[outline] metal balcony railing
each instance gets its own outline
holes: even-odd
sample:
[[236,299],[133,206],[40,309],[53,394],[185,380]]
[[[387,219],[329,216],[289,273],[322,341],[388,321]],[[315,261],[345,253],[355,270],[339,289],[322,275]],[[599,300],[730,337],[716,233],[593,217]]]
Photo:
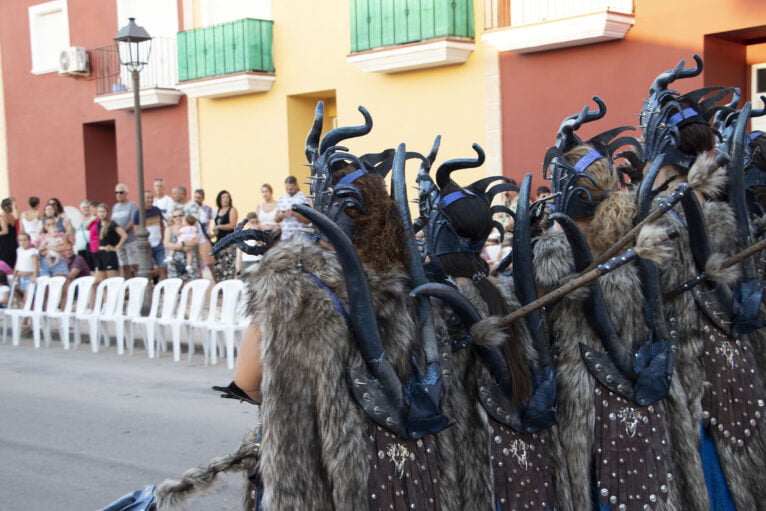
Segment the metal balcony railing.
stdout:
[[[152,39],[151,52],[147,66],[140,72],[140,89],[157,88],[175,89],[177,83],[176,40],[172,38],[160,38],[156,37]],[[98,48],[94,49],[95,65],[94,71],[97,81],[97,95],[101,95],[128,91],[132,90],[132,81],[129,72],[120,63],[117,48],[113,45]]]
[[447,37],[474,39],[474,23],[473,0],[401,0],[394,2],[387,0],[350,0],[351,36],[351,51],[356,52],[369,50],[374,48]]
[[273,36],[273,21],[248,18],[231,22],[182,32],[178,33],[178,75],[180,81],[191,80],[240,72],[274,72],[272,48]]
[[513,27],[609,10],[615,12],[633,14],[633,0],[485,0],[485,29],[490,29],[509,26]]

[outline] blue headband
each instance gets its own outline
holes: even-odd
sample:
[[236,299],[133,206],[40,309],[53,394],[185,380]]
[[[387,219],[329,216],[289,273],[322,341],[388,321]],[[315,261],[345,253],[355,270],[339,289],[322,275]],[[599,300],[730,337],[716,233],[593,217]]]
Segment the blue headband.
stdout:
[[338,185],[347,184],[353,183],[356,179],[362,176],[366,173],[364,170],[360,169],[356,171],[345,176],[337,183]]
[[577,161],[573,168],[577,172],[582,172],[594,162],[604,156],[595,149],[590,149],[584,156]]
[[455,192],[449,194],[441,199],[440,203],[442,207],[446,207],[457,200],[471,196],[476,197],[476,194],[466,189],[462,189]]
[[687,108],[671,116],[668,122],[672,125],[675,125],[681,122],[681,121],[695,117],[699,115],[697,111],[692,108]]

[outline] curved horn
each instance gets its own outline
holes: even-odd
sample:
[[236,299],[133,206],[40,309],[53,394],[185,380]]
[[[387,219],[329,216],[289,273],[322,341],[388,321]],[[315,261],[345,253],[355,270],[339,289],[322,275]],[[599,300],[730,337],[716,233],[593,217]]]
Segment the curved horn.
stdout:
[[661,169],[664,158],[664,154],[660,153],[654,160],[641,181],[637,195],[638,211],[634,221],[634,225],[643,220],[650,212],[653,195],[653,191],[654,183]]
[[673,69],[660,74],[655,80],[650,89],[650,94],[666,90],[668,85],[679,78],[689,78],[699,75],[703,69],[703,63],[701,58],[696,52],[693,56],[696,63],[696,68],[683,69],[686,60],[681,60],[677,66]]
[[[399,215],[405,231],[409,258],[408,263],[408,270],[415,286],[425,284],[427,280],[415,239],[407,197],[404,167],[407,153],[404,144],[400,144],[397,148],[393,160],[392,187]],[[430,304],[427,298],[420,298],[417,303],[419,324],[422,338],[421,339],[427,364],[439,362],[438,345],[435,334]]]
[[324,105],[323,101],[319,101],[316,106],[314,117],[311,129],[307,137],[305,150],[305,154],[308,162],[312,163],[317,159],[318,155],[319,138],[321,133],[323,120]]
[[440,189],[444,189],[445,185],[450,182],[450,174],[456,170],[470,168],[475,168],[481,166],[485,160],[485,154],[483,150],[478,144],[474,143],[472,147],[477,154],[477,159],[455,159],[449,160],[441,164],[438,169],[436,175],[436,179],[437,185]]
[[487,193],[487,186],[493,182],[502,180],[505,183],[499,183],[497,186],[505,184],[509,184],[510,178],[503,176],[488,176],[477,181],[468,186],[471,190],[478,194],[483,194]]
[[340,142],[347,139],[365,135],[371,131],[373,123],[370,114],[363,106],[359,106],[358,109],[364,117],[364,124],[359,126],[340,127],[332,130],[323,137],[320,146],[320,153],[324,153],[328,149],[336,145]]
[[[522,305],[526,305],[537,298],[537,292],[532,261],[531,222],[529,204],[532,174],[528,173],[524,178],[517,201],[516,214],[512,244],[513,262],[514,267],[513,276],[514,286],[517,295]],[[551,365],[551,360],[544,329],[541,311],[537,310],[524,317],[528,329],[534,340],[534,345],[538,355],[540,366],[545,367]]]
[[[417,287],[410,294],[414,296],[425,295],[435,297],[448,304],[460,319],[467,331],[476,323],[481,320],[481,316],[468,299],[453,287],[437,283],[429,283]],[[482,358],[496,381],[507,390],[511,391],[511,382],[509,370],[504,357],[499,349],[493,346],[480,346],[473,344],[474,347]]]
[[[620,342],[609,313],[599,285],[597,281],[589,283],[590,293],[585,299],[583,305],[589,325],[597,333],[607,354],[614,362],[616,367],[625,375],[631,379],[635,379],[635,374],[632,369],[630,352],[624,348]],[[550,217],[559,223],[569,242],[575,262],[575,270],[580,273],[591,264],[592,260],[589,247],[582,232],[568,216],[557,213]]]
[[485,194],[487,201],[491,204],[495,196],[499,193],[506,191],[518,191],[518,186],[514,185],[511,183],[505,182],[492,186]]
[[301,204],[295,204],[292,209],[312,222],[333,246],[343,271],[347,290],[351,325],[354,337],[367,366],[374,377],[380,381],[388,397],[400,407],[403,402],[402,385],[395,371],[387,359],[380,335],[369,285],[361,261],[350,240],[334,222],[314,209]]

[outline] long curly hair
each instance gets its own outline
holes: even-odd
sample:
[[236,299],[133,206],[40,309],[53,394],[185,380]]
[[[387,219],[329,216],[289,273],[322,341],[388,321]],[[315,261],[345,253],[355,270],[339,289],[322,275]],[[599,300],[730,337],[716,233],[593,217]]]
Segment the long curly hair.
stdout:
[[[355,180],[354,184],[362,192],[366,212],[353,207],[346,208],[346,213],[354,221],[355,227],[352,241],[364,265],[378,271],[394,268],[401,270],[406,269],[408,260],[407,245],[404,228],[398,214],[396,205],[387,192],[384,180],[372,172]],[[336,182],[346,175],[356,170],[353,166],[347,166],[333,173],[333,181]]]
[[[637,210],[633,194],[618,189],[618,178],[616,173],[612,172],[607,158],[603,156],[587,167],[587,172],[595,182],[585,179],[580,180],[577,184],[590,190],[593,201],[598,203],[593,215],[590,219],[585,234],[594,256],[608,249],[624,234],[630,229]],[[572,149],[565,154],[566,159],[572,166],[593,147],[587,144],[581,144]]]

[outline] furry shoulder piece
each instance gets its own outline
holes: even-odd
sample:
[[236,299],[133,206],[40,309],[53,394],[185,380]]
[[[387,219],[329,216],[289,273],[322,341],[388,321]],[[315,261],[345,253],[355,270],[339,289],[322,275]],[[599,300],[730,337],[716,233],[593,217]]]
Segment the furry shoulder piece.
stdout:
[[[347,375],[348,368],[364,371],[364,363],[336,302],[347,308],[347,297],[342,273],[333,252],[298,238],[275,246],[265,255],[259,268],[247,277],[251,296],[248,309],[261,329],[261,359],[263,367],[261,419],[263,424],[260,466],[264,487],[263,509],[377,509],[377,502],[402,499],[398,479],[393,477],[375,492],[369,491],[368,481],[375,481],[375,467],[407,475],[407,481],[418,479],[418,486],[433,488],[438,477],[421,478],[421,466],[437,474],[433,459],[433,440],[427,436],[421,441],[404,441],[373,424],[356,405],[349,391]],[[413,301],[408,298],[408,281],[402,271],[368,272],[375,311],[387,355],[403,380],[409,377],[416,332]],[[438,488],[429,493],[436,503],[417,501],[420,508],[430,509],[438,505]],[[313,275],[320,279],[336,298],[314,280]],[[417,489],[421,498],[427,491]]]

